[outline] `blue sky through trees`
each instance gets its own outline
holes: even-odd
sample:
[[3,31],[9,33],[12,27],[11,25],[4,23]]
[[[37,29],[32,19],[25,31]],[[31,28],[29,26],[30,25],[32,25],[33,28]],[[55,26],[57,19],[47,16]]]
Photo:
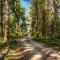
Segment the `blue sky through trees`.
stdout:
[[31,6],[30,2],[29,2],[26,0],[22,0],[22,5],[26,10],[30,8]]
[[26,10],[26,14],[24,15],[29,16],[30,6],[31,8],[31,3],[27,0],[22,0],[22,5],[25,9]]

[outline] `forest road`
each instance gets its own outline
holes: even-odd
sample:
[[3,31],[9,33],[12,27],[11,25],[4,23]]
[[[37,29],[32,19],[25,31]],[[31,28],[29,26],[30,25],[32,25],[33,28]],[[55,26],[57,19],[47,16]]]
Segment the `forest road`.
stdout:
[[28,40],[26,39],[24,40],[18,40],[18,42],[17,43],[19,44],[17,44],[18,48],[14,50],[13,48],[13,51],[9,51],[9,52],[6,57],[7,59],[4,60],[60,60],[60,48],[58,47],[48,46],[45,44],[36,42],[32,40]]
[[[20,45],[19,45],[22,49],[21,56],[24,56],[19,59],[21,60],[60,60],[60,48],[59,47],[47,46],[46,44],[40,43],[30,40],[24,40],[19,42]],[[23,48],[24,48],[24,49],[23,50]]]

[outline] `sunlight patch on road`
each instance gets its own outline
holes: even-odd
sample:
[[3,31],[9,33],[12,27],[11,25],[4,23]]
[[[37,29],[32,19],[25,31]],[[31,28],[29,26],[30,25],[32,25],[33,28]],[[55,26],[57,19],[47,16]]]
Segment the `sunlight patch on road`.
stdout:
[[33,57],[29,60],[41,60],[42,59],[42,55],[38,53],[36,55],[32,56]]

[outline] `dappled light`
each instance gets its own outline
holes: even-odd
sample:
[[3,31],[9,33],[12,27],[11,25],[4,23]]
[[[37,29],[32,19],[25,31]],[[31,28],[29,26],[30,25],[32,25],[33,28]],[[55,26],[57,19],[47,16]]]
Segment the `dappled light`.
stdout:
[[60,0],[0,0],[0,60],[60,60]]
[[[29,43],[25,41],[22,42],[21,40],[19,43],[18,41],[18,47],[19,45],[21,46],[16,48],[18,49],[14,50],[12,50],[14,49],[10,50],[6,57],[8,59],[6,60],[11,59],[13,59],[20,60],[18,59],[23,60],[52,60],[56,58],[58,58],[56,60],[60,59],[60,48],[56,48],[54,46],[54,48],[46,46],[48,45],[43,45],[43,44],[32,41],[29,42],[31,43]],[[22,45],[19,44],[22,43]],[[33,44],[36,43],[35,45]],[[23,48],[22,46],[23,44]]]

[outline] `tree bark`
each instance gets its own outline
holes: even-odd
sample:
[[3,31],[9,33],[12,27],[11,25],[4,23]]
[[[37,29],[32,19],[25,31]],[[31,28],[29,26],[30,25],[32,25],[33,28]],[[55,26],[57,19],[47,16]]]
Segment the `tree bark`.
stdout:
[[4,36],[4,42],[7,43],[8,41],[8,37],[9,33],[8,35],[9,29],[8,23],[9,17],[9,0],[5,0],[4,5],[5,3],[4,9],[5,7],[3,18],[3,24]]
[[0,11],[1,23],[1,36],[3,36],[3,14],[2,9],[3,3],[2,5],[2,0],[0,0]]
[[50,37],[53,38],[55,38],[56,28],[56,23],[57,13],[57,9],[56,0],[50,0],[52,5],[52,7],[51,11],[50,11],[52,15],[51,18],[51,33]]

